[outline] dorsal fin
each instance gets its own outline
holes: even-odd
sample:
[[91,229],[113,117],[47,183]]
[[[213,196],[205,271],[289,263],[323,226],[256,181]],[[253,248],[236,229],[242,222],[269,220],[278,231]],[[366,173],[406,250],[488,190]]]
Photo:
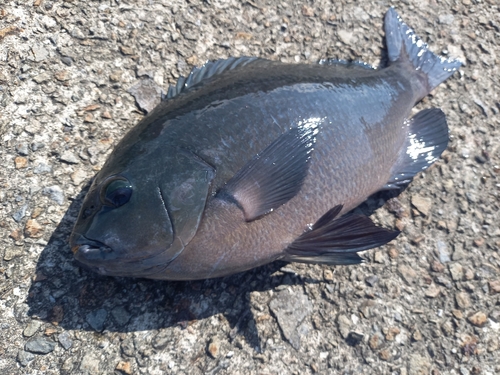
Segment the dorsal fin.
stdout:
[[191,71],[187,78],[183,76],[180,76],[176,85],[169,87],[167,94],[162,96],[162,100],[166,100],[171,99],[188,89],[205,80],[222,73],[236,68],[245,66],[250,63],[256,60],[263,60],[256,57],[238,57],[240,58],[230,57],[231,58],[213,61],[209,61],[200,67],[194,67]]

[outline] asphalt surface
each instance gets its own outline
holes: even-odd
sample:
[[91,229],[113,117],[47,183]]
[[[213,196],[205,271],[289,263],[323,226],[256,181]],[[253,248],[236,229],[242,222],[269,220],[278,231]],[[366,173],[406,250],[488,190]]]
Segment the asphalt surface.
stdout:
[[[500,10],[497,0],[392,2],[386,1],[293,2],[251,1],[88,1],[3,1],[0,5],[0,309],[0,373],[5,374],[475,374],[500,374],[500,230],[499,226],[500,122]],[[365,252],[366,263],[351,268],[279,263],[222,279],[199,282],[172,282],[102,277],[80,268],[73,260],[67,240],[89,182],[123,134],[144,116],[142,108],[150,108],[177,78],[206,61],[233,56],[258,56],[285,62],[316,62],[322,58],[358,60],[380,67],[386,62],[382,17],[391,4],[433,51],[463,59],[464,67],[419,104],[416,109],[439,107],[447,114],[451,141],[441,160],[414,180],[407,190],[375,211],[371,218],[386,227],[402,229],[402,233],[391,245]],[[368,212],[385,201],[378,196],[362,209]]]

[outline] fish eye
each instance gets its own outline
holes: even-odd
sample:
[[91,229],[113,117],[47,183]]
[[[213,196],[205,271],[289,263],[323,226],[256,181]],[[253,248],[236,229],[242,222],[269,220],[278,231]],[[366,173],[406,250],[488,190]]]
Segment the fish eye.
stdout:
[[122,177],[112,177],[104,184],[101,190],[101,200],[102,204],[110,207],[115,208],[119,207],[127,203],[130,199],[133,192],[133,187],[129,181]]

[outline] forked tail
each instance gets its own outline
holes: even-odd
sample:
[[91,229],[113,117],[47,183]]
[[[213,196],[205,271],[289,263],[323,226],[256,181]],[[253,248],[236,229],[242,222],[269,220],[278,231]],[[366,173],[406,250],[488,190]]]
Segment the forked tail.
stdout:
[[392,6],[385,15],[385,24],[386,42],[388,50],[388,56],[391,64],[396,62],[405,61],[410,61],[415,70],[423,72],[427,91],[423,96],[427,95],[433,89],[452,75],[462,64],[459,60],[446,58],[435,54],[429,50],[427,45],[415,34],[413,30],[404,23]]

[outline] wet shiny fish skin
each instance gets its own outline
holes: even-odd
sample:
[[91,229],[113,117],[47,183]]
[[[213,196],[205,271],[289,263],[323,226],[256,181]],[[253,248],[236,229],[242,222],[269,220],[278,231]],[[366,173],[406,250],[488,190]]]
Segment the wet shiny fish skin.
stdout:
[[171,95],[122,139],[94,181],[87,195],[70,241],[76,260],[97,272],[108,275],[184,280],[217,277],[242,271],[280,259],[313,263],[342,264],[359,263],[358,251],[384,244],[396,236],[397,232],[375,227],[369,219],[344,215],[375,192],[409,183],[414,175],[434,162],[447,144],[447,125],[441,110],[426,110],[409,119],[413,106],[460,65],[457,61],[441,59],[430,53],[391,9],[385,17],[390,66],[379,70],[347,64],[287,64],[255,58],[231,59],[208,64],[192,73],[189,82],[177,86]]

